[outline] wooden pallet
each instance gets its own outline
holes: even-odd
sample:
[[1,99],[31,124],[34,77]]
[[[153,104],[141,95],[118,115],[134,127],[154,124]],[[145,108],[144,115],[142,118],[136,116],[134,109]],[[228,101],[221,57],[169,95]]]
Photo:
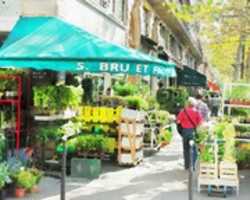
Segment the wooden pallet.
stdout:
[[221,162],[219,166],[216,164],[211,164],[201,163],[200,165],[200,169],[198,177],[198,191],[199,193],[204,185],[207,189],[208,193],[208,195],[212,195],[210,194],[215,191],[218,192],[223,192],[224,197],[226,197],[228,188],[231,188],[236,189],[236,194],[239,195],[239,184],[238,171],[237,164],[235,163],[231,163]]
[[[123,118],[121,123],[119,127],[118,138],[118,161],[119,165],[136,165],[141,162],[142,159],[143,161],[143,154],[139,156],[138,155],[138,133],[142,133],[141,132],[137,127],[138,126],[142,127],[141,126],[136,120],[126,119],[128,118]],[[123,148],[124,142],[123,137],[126,137],[127,143]],[[126,156],[124,153],[124,149],[126,149],[127,153]],[[128,155],[131,157],[127,158],[127,156]]]
[[200,163],[199,169],[198,182],[198,192],[202,191],[201,190],[201,186],[216,185],[218,181],[218,165],[217,167],[216,163],[211,164],[209,163]]
[[220,182],[224,185],[222,186],[236,188],[236,192],[238,196],[239,193],[239,183],[238,172],[238,168],[236,163],[225,162],[221,162],[219,168],[219,176]]

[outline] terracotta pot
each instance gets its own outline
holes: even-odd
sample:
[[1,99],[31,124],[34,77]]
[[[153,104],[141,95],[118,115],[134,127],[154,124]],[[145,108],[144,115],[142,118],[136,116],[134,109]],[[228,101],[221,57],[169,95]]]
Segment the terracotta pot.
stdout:
[[38,193],[39,192],[39,188],[38,185],[34,185],[31,189],[30,192],[33,193]]
[[16,188],[15,191],[15,197],[17,198],[21,198],[25,196],[26,192],[27,191],[23,188]]
[[160,146],[162,148],[169,144],[169,142],[162,142]]

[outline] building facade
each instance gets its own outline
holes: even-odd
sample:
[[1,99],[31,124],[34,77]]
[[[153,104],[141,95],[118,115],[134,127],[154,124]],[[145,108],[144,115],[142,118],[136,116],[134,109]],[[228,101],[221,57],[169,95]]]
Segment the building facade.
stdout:
[[[175,15],[171,12],[167,6],[163,4],[166,0],[45,0],[41,1],[37,0],[0,0],[0,44],[6,37],[13,27],[19,16],[57,16],[81,28],[110,42],[139,49],[144,52],[166,60],[176,62],[178,69],[185,65],[193,69],[201,71],[206,71],[202,68],[203,56],[201,46],[197,37],[192,27],[179,21]],[[178,3],[195,3],[195,1],[185,0],[179,0]],[[106,75],[107,88],[110,83],[110,77]],[[156,81],[153,81],[153,88],[156,87]]]

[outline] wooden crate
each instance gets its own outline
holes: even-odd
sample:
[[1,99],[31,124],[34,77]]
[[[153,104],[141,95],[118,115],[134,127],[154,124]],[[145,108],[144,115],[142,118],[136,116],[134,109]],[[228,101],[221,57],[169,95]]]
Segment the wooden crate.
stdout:
[[133,158],[130,153],[121,153],[119,161],[120,166],[121,165],[127,165],[129,166],[134,165],[134,166],[140,163],[143,159],[143,151],[141,150],[135,153],[135,157]]
[[141,131],[145,130],[144,129],[144,124],[139,123],[136,121],[122,118],[121,122],[120,123],[118,137],[118,163],[121,165],[135,165],[141,162],[143,158],[142,145],[142,135]]
[[222,185],[226,187],[231,187],[236,188],[237,196],[239,193],[239,181],[238,172],[238,168],[236,163],[226,162],[221,162],[219,168],[219,178]]
[[199,169],[198,180],[198,192],[202,191],[201,190],[201,186],[216,185],[217,185],[219,180],[218,179],[218,167],[216,163],[211,163],[213,164],[207,163],[200,163]]
[[129,135],[127,134],[132,133],[137,136],[140,136],[145,132],[144,125],[143,123],[129,123],[128,121],[128,124],[124,122],[122,123],[120,123],[119,130],[123,135]]
[[[121,140],[121,143],[122,149],[126,150],[130,150],[131,148],[130,142],[128,137],[124,136],[123,136]],[[135,146],[136,150],[141,149],[143,146],[143,137],[136,137],[135,140]]]

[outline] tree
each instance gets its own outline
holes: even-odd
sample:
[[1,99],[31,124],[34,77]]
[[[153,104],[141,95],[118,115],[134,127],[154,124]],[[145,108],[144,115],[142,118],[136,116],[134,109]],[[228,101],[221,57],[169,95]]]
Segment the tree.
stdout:
[[250,0],[229,0],[225,1],[221,0],[205,0],[194,5],[186,4],[181,5],[172,3],[167,5],[176,15],[179,19],[192,26],[199,24],[199,34],[203,44],[204,50],[210,63],[214,66],[218,68],[224,78],[228,80],[238,80],[242,79],[249,80],[250,78],[247,72],[250,71],[250,19]]

